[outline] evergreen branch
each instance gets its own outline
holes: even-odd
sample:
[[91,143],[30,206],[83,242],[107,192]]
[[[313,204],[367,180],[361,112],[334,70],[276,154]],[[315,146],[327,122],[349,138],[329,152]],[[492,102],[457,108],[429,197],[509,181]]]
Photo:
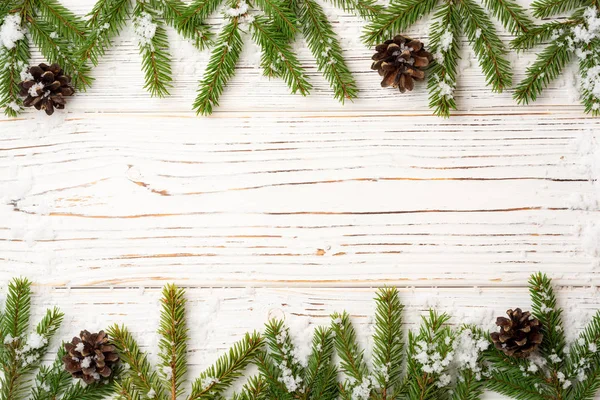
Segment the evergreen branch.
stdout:
[[260,16],[255,18],[251,25],[253,39],[262,49],[262,53],[261,64],[265,72],[265,76],[281,76],[293,93],[299,92],[304,96],[308,95],[311,88],[312,87],[305,76],[304,71],[285,36],[279,33],[277,29],[273,26],[263,17]]
[[38,372],[35,380],[36,384],[32,391],[32,400],[53,400],[61,397],[64,392],[72,383],[72,376],[64,369],[64,365],[62,359],[66,354],[66,351],[62,345],[59,349],[55,360],[51,366],[42,366]]
[[305,380],[305,391],[311,400],[319,400],[336,399],[338,394],[337,375],[337,368],[333,362],[333,358],[335,351],[335,341],[332,330],[327,328],[317,327],[313,336],[312,349],[308,361]]
[[249,378],[248,382],[244,385],[241,392],[233,394],[232,400],[268,400],[268,387],[266,382],[259,376],[255,376],[250,378]]
[[529,281],[529,287],[532,303],[532,315],[539,320],[542,326],[543,341],[540,347],[540,351],[543,356],[547,358],[552,355],[557,355],[564,360],[564,350],[566,341],[564,333],[564,329],[561,316],[562,314],[562,309],[558,308],[551,280],[543,273],[533,274]]
[[[271,19],[276,29],[272,31],[282,33],[284,38],[288,40],[293,38],[297,30],[296,26],[298,22],[295,14],[286,4],[279,0],[255,0],[255,4],[267,14]],[[266,21],[262,23],[264,25]]]
[[146,354],[142,353],[137,343],[127,328],[123,326],[115,325],[109,328],[107,333],[111,339],[112,344],[116,347],[120,355],[122,361],[131,367],[127,374],[131,379],[137,390],[143,393],[152,393],[156,399],[161,400],[169,398],[165,394],[163,386],[157,374],[152,368]]
[[511,47],[518,50],[523,50],[530,49],[538,45],[548,41],[561,30],[565,29],[569,29],[574,26],[581,24],[583,20],[570,20],[566,21],[556,21],[543,24],[540,26],[531,27],[527,32],[520,35],[511,41]]
[[538,390],[539,386],[534,385],[538,382],[533,383],[530,379],[524,377],[522,372],[515,374],[508,373],[504,371],[492,371],[491,375],[487,379],[487,387],[495,392],[506,395],[517,400],[557,400],[550,395],[541,394]]
[[0,63],[3,67],[0,70],[0,108],[3,108],[6,116],[15,117],[22,109],[22,100],[19,95],[20,89],[18,84],[21,80],[21,73],[25,71],[30,59],[29,43],[27,37],[16,42],[15,46],[11,50],[0,46]]
[[[430,38],[431,51],[436,55],[438,59],[430,68],[428,83],[429,99],[429,107],[435,110],[433,114],[444,117],[449,117],[451,109],[457,109],[453,94],[456,84],[456,77],[458,65],[459,53],[459,38],[461,30],[461,20],[455,6],[449,3],[445,3],[435,15],[435,20],[431,27]],[[451,35],[451,39],[448,43],[448,35]]]
[[390,38],[397,34],[406,30],[424,16],[432,12],[439,0],[394,0],[387,9],[377,15],[366,28],[362,39],[368,46],[373,46]]
[[457,382],[453,390],[451,400],[480,400],[485,390],[485,381],[478,379],[475,373],[470,370],[462,370],[459,374]]
[[373,19],[382,13],[385,9],[382,5],[378,4],[373,0],[331,0],[329,1],[337,7],[342,9],[346,12],[352,12],[357,13],[363,18],[369,20]]
[[337,353],[341,360],[341,370],[357,384],[360,384],[368,375],[368,370],[364,360],[364,352],[359,347],[356,337],[356,333],[352,325],[348,314],[345,312],[341,314],[335,313],[331,316],[332,320],[332,329],[335,334],[335,346]]
[[143,30],[146,25],[153,24],[155,27],[155,31],[151,38],[142,37],[138,37],[138,44],[140,53],[142,56],[142,68],[145,74],[145,84],[144,88],[149,91],[152,97],[164,97],[169,95],[169,89],[172,85],[171,59],[167,34],[161,21],[158,20],[157,13],[143,1],[137,0],[135,8],[133,12],[134,20],[133,18],[135,30]]
[[484,5],[488,8],[494,16],[500,20],[505,28],[514,35],[527,33],[534,25],[533,21],[527,16],[527,12],[524,7],[521,6],[513,0],[483,0]]
[[390,390],[400,384],[401,378],[404,344],[401,339],[402,325],[402,314],[404,307],[400,302],[396,288],[384,288],[379,290],[376,298],[375,333],[373,339],[374,343],[373,356],[373,364],[375,372],[375,376],[380,388],[386,392],[390,392]]
[[254,361],[259,370],[261,379],[266,382],[268,389],[268,393],[267,397],[270,399],[287,400],[292,400],[294,399],[293,395],[289,393],[287,388],[283,381],[280,369],[276,367],[271,358],[267,355],[266,351],[259,351],[256,356]]
[[85,38],[85,23],[73,13],[63,6],[56,0],[37,0],[37,3],[40,15],[54,27],[59,36],[66,38],[77,43],[82,42]]
[[500,92],[512,85],[512,76],[510,64],[505,58],[506,52],[504,45],[497,34],[494,25],[485,12],[479,5],[472,0],[459,0],[459,11],[463,17],[464,30],[469,40],[472,45],[481,67],[486,77],[486,83],[492,86],[493,91]]
[[[125,24],[128,17],[129,0],[98,0],[87,21],[87,26],[89,33],[86,39],[76,53],[76,57],[79,63],[84,64],[90,61],[94,66],[98,65],[99,60],[111,46],[113,37],[117,36]],[[75,82],[76,86],[85,86],[85,83]]]
[[533,10],[533,16],[540,19],[561,14],[582,7],[586,7],[594,4],[594,0],[536,0],[531,3],[531,7]]
[[[109,397],[116,393],[116,389],[115,382],[99,382],[89,385],[83,385],[79,383],[74,383],[68,388],[60,399],[61,400],[101,400]],[[57,400],[53,398],[52,400]]]
[[293,343],[289,334],[289,330],[281,320],[272,320],[267,323],[264,335],[268,350],[268,355],[274,360],[274,364],[281,370],[285,369],[287,373],[294,381],[301,380],[304,375],[304,370],[299,362],[294,357],[295,352]]
[[332,28],[331,24],[328,20],[321,6],[313,0],[303,0],[299,5],[299,19],[309,48],[317,61],[318,69],[328,81],[334,92],[334,97],[342,103],[347,99],[351,100],[357,97],[358,91],[355,81],[346,63],[342,54],[342,49]]
[[25,334],[29,325],[31,302],[31,282],[24,278],[15,278],[8,284],[8,293],[5,302],[5,310],[1,328],[2,335],[6,344],[6,339],[10,336],[11,339],[16,339]]
[[184,38],[192,40],[194,44],[199,50],[203,50],[209,47],[212,42],[212,34],[209,30],[207,25],[203,23],[203,21],[195,16],[191,18],[187,19],[185,23],[182,22],[188,6],[181,0],[161,0],[158,5],[162,12],[166,23],[176,29]]
[[234,345],[227,354],[223,355],[196,380],[193,385],[191,395],[187,400],[213,399],[231,386],[236,379],[240,377],[248,364],[252,361],[263,346],[263,341],[260,336],[256,332],[252,334],[246,334],[245,338]]
[[193,38],[197,47],[202,50],[212,43],[212,36],[204,24],[204,22],[210,15],[216,11],[219,6],[223,3],[223,0],[195,0],[188,6],[183,8],[177,18],[178,32],[182,34],[184,37]]
[[588,55],[584,57],[579,57],[579,69],[581,77],[579,84],[580,88],[581,100],[585,108],[586,114],[591,112],[594,117],[600,115],[600,96],[597,94],[595,89],[600,60],[597,58],[600,53],[600,42],[598,39],[594,39],[589,43],[584,45],[584,48],[578,50],[582,53]]
[[91,68],[87,65],[78,62],[71,53],[69,49],[70,44],[62,37],[53,35],[51,26],[45,21],[41,20],[31,19],[29,22],[31,36],[34,42],[49,63],[55,63],[59,64],[66,74],[71,76],[78,89],[83,89],[90,86],[93,80],[90,74]]
[[578,340],[574,342],[569,351],[568,366],[566,375],[570,378],[576,378],[574,386],[571,393],[571,398],[579,400],[593,400],[597,391],[600,389],[600,356],[597,351],[600,346],[600,311],[598,311],[585,329],[579,336]]
[[163,371],[167,370],[166,379],[170,392],[170,399],[176,399],[183,394],[183,385],[185,381],[185,375],[187,371],[187,365],[186,356],[187,350],[188,330],[186,325],[185,308],[186,301],[184,289],[178,288],[174,285],[167,285],[163,290],[161,302],[162,304],[159,333],[161,337],[159,344],[159,356],[162,362],[161,364]]
[[[427,317],[422,317],[422,323],[418,334],[409,331],[407,362],[408,377],[407,390],[409,399],[434,400],[448,397],[448,388],[440,380],[441,375],[446,373],[452,349],[452,332],[445,324],[449,320],[449,316],[445,314],[439,314],[431,309]],[[433,368],[433,363],[440,364],[438,368]]]
[[213,50],[206,70],[203,78],[200,83],[200,87],[195,101],[193,107],[198,114],[207,115],[212,114],[214,106],[218,106],[220,97],[226,84],[235,75],[235,66],[240,56],[242,49],[242,39],[240,33],[238,17],[233,17],[229,23],[225,25],[217,40],[216,46]]
[[526,77],[517,87],[513,96],[519,104],[527,104],[531,101],[535,101],[541,93],[553,80],[557,78],[571,58],[572,54],[567,47],[562,43],[564,36],[557,39],[543,50],[538,56],[534,64],[527,68]]
[[119,382],[116,383],[116,391],[118,400],[142,400],[144,396],[138,391],[130,378],[126,378]]

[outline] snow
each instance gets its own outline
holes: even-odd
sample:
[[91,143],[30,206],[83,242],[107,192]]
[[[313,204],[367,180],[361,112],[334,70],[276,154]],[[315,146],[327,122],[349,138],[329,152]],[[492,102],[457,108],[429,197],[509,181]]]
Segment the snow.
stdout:
[[75,347],[75,351],[76,351],[80,353],[82,353],[84,350],[84,344],[82,342],[78,343]]
[[452,32],[448,29],[440,38],[440,44],[439,42],[440,50],[445,53],[450,49],[454,38]]
[[152,15],[146,12],[141,12],[140,14],[135,16],[133,20],[134,32],[139,42],[140,46],[148,46],[152,47],[152,41],[156,33],[157,25],[154,21]]
[[237,8],[230,8],[226,10],[225,11],[225,15],[229,16],[230,17],[238,17],[248,13],[249,9],[249,4],[245,2],[243,2],[239,4]]
[[19,14],[8,14],[5,18],[0,28],[0,45],[9,50],[15,47],[16,43],[21,40],[25,37],[25,33],[21,25],[21,18]]
[[40,82],[39,82],[37,83],[36,83],[30,88],[28,92],[30,96],[35,97],[39,96],[38,95],[37,93],[38,91],[39,90],[43,90],[44,88],[44,84]]

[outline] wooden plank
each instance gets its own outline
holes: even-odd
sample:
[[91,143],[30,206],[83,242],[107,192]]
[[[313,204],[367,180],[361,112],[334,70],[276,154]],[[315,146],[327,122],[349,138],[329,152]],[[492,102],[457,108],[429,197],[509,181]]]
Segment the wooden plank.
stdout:
[[56,285],[106,285],[149,284],[154,280],[174,280],[194,285],[288,285],[292,283],[315,285],[367,286],[384,282],[423,285],[521,285],[530,273],[541,270],[567,274],[559,278],[564,284],[586,285],[597,279],[593,254],[587,254],[579,231],[598,212],[573,203],[573,195],[596,197],[589,161],[578,149],[585,129],[593,129],[599,122],[573,115],[560,118],[536,116],[503,118],[492,116],[455,118],[443,122],[435,118],[372,115],[314,118],[310,116],[244,117],[220,119],[177,118],[122,114],[73,116],[45,130],[36,128],[36,138],[25,135],[32,124],[45,127],[46,121],[26,118],[3,123],[9,127],[0,142],[0,164],[5,205],[0,209],[1,278],[6,279],[19,267],[41,282]]

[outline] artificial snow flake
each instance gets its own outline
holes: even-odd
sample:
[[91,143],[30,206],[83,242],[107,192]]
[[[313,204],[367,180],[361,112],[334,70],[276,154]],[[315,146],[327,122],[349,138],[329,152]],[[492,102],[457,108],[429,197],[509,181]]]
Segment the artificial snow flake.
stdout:
[[21,25],[21,18],[19,14],[8,14],[5,18],[0,28],[0,44],[8,50],[14,48],[17,42],[25,37],[25,33]]
[[146,12],[141,12],[140,14],[134,17],[133,21],[135,34],[141,46],[152,46],[152,41],[156,33],[157,25],[154,21],[152,15]]

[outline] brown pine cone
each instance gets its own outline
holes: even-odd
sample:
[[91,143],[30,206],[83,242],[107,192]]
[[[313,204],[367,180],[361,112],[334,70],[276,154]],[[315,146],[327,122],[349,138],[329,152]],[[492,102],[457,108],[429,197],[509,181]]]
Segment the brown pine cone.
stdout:
[[541,332],[541,323],[528,312],[524,312],[519,308],[514,310],[510,309],[506,312],[509,317],[497,317],[496,325],[500,327],[499,332],[494,332],[490,334],[495,347],[509,356],[519,358],[526,358],[539,347],[543,339],[543,335]]
[[72,342],[64,344],[67,353],[63,358],[63,362],[65,366],[65,370],[70,373],[75,378],[81,379],[87,384],[100,381],[103,378],[107,378],[111,376],[113,367],[119,360],[119,356],[114,345],[110,344],[109,339],[104,331],[92,334],[86,330],[81,332],[79,337],[74,337]]
[[374,61],[371,68],[378,71],[380,75],[384,77],[381,83],[382,88],[390,86],[399,88],[400,92],[412,91],[414,87],[414,80],[421,81],[425,78],[425,70],[433,59],[433,56],[423,48],[423,43],[397,34],[392,40],[388,40],[383,43],[376,46],[377,53],[371,57]]
[[55,108],[64,110],[66,103],[65,97],[72,96],[75,92],[71,83],[71,77],[64,74],[60,66],[57,64],[48,65],[43,63],[36,66],[30,67],[27,71],[27,78],[19,84],[20,90],[20,95],[26,97],[22,104],[26,107],[34,107],[38,110],[44,110],[47,115],[52,115]]

